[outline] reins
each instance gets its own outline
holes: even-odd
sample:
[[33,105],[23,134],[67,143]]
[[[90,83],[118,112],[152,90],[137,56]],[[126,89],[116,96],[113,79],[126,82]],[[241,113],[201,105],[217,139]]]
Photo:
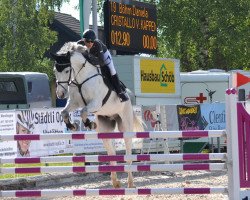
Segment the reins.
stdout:
[[[87,103],[82,93],[82,85],[91,79],[95,77],[100,75],[100,76],[104,77],[103,76],[100,71],[100,67],[95,66],[93,67],[96,67],[97,71],[97,73],[87,78],[83,81],[81,82],[83,83],[78,83],[76,79],[76,77],[85,66],[87,62],[87,60],[85,60],[85,64],[84,62],[81,68],[77,73],[75,76],[75,78],[70,81],[69,84],[70,85],[72,84],[76,86],[77,87],[80,94],[83,102],[86,107],[87,105]],[[107,101],[111,93],[111,92],[110,88],[107,93],[102,102],[102,105],[104,105]]]

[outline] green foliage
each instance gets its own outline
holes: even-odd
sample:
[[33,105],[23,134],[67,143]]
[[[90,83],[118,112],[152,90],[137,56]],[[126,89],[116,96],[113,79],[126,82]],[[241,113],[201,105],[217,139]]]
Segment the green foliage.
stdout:
[[52,63],[44,57],[44,53],[49,49],[51,45],[57,41],[57,33],[50,30],[49,25],[53,18],[53,9],[60,7],[63,0],[43,0],[39,1],[35,0],[0,0],[0,33],[1,31],[0,40],[0,71],[32,71],[45,72],[52,76]]
[[[169,57],[181,59],[181,71],[189,71],[199,69],[219,68],[227,70],[234,69],[250,69],[250,0],[244,0],[178,0],[144,0],[144,2],[157,4],[158,28],[158,57]],[[53,75],[51,61],[44,57],[44,54],[57,39],[57,33],[50,30],[49,25],[53,18],[53,11],[61,6],[62,2],[67,0],[0,0],[0,71],[38,71],[47,73],[52,79]],[[102,10],[103,0],[98,0],[98,7]]]
[[250,68],[250,58],[249,54],[250,44],[250,0],[204,0],[200,1],[194,0],[160,0],[157,5],[158,13],[159,50],[158,55],[160,57],[168,57],[179,58],[181,61],[181,66],[183,71],[187,71],[199,69],[219,68],[227,70],[234,69]]

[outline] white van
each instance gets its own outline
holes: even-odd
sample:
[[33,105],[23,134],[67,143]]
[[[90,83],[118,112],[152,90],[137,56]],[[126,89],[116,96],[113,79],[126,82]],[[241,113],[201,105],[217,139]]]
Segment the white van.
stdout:
[[180,74],[181,82],[181,100],[182,104],[194,104],[205,103],[224,102],[225,100],[225,92],[228,87],[229,89],[229,81],[230,73],[223,71],[216,70],[214,71],[209,70],[211,71],[196,70],[198,71],[187,72],[183,72]]
[[[213,69],[206,71],[200,70],[189,72],[180,72],[181,98],[181,104],[193,104],[206,103],[225,102],[225,91],[232,85],[230,76],[232,72],[238,72],[246,76],[250,77],[250,72],[241,70],[237,70],[228,72],[218,69]],[[238,89],[245,89],[245,97],[244,99],[248,100],[250,96],[249,94],[250,90],[250,85],[249,83],[239,87]]]
[[43,73],[35,72],[0,72],[0,110],[13,109],[36,108],[52,107],[51,95],[49,81],[47,74]]

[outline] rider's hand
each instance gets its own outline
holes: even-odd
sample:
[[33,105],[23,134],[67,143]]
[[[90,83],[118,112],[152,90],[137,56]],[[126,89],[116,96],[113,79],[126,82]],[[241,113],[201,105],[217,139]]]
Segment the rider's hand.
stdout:
[[78,40],[77,43],[78,44],[85,45],[84,40],[80,39],[82,40]]

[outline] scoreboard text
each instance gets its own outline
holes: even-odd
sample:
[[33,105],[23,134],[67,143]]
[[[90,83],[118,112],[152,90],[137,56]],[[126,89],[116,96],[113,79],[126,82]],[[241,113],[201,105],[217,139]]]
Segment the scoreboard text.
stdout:
[[[106,38],[107,46],[111,49],[131,52],[142,53],[156,54],[157,50],[157,26],[156,19],[157,21],[156,13],[156,9],[155,5],[148,4],[134,1],[126,1],[112,0],[107,0],[104,5],[104,27]],[[123,3],[127,2],[129,3]]]

